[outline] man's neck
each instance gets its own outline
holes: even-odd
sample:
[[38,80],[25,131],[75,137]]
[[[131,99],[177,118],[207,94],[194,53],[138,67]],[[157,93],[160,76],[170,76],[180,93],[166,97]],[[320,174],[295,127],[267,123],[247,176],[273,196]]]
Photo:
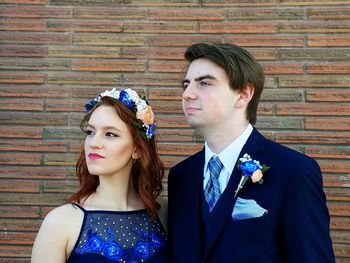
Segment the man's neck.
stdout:
[[228,127],[224,128],[220,127],[220,129],[211,129],[204,132],[203,133],[204,138],[210,148],[213,152],[217,154],[224,150],[224,149],[242,134],[247,127],[249,123],[248,121],[243,121],[239,123],[237,123],[232,127]]

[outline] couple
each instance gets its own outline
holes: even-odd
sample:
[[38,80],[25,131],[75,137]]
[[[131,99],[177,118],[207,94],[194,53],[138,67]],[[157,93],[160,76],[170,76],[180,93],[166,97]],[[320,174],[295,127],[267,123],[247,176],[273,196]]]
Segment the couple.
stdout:
[[264,77],[262,69],[255,59],[245,50],[233,44],[212,44],[198,43],[188,48],[185,53],[189,66],[183,81],[182,103],[188,122],[204,136],[205,148],[172,168],[169,173],[168,189],[168,224],[164,201],[159,198],[164,169],[156,152],[154,116],[151,107],[131,89],[121,91],[113,90],[102,93],[87,103],[87,114],[82,123],[82,128],[87,134],[83,151],[76,166],[81,185],[80,191],[72,196],[69,204],[54,209],[44,220],[33,247],[32,262],[172,262],[176,263],[277,262],[335,262],[329,231],[329,217],[322,185],[322,176],[318,165],[313,159],[266,139],[252,126],[255,122],[258,103],[264,84]]

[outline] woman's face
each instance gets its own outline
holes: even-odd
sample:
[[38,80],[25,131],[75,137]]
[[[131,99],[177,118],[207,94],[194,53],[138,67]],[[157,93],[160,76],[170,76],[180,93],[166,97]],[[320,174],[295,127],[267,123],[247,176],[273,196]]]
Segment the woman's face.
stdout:
[[90,174],[102,176],[112,176],[122,174],[130,174],[133,162],[132,156],[136,154],[133,139],[127,126],[120,118],[115,110],[112,106],[101,105],[93,112],[85,128],[87,134],[84,147],[87,166]]

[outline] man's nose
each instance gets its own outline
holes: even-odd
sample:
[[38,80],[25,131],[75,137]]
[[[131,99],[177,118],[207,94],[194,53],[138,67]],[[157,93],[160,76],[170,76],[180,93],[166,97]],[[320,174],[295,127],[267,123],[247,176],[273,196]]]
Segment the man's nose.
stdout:
[[191,100],[195,99],[197,95],[196,95],[194,87],[194,83],[190,82],[187,86],[183,92],[182,97],[185,100]]

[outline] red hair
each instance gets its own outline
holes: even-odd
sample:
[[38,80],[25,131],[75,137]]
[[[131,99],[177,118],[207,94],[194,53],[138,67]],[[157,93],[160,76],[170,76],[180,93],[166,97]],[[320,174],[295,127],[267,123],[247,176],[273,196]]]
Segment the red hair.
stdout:
[[[112,106],[123,122],[127,125],[136,146],[140,154],[140,158],[137,159],[132,168],[131,175],[135,189],[149,212],[154,217],[160,206],[156,199],[163,190],[162,181],[164,174],[164,166],[158,155],[156,145],[155,136],[149,139],[142,138],[139,128],[133,123],[137,123],[136,115],[121,102],[115,99],[108,97],[103,97],[101,102],[97,103],[95,107],[90,112],[86,114],[81,123],[80,127],[83,130],[96,108],[102,105]],[[68,198],[68,202],[74,202],[83,203],[89,196],[95,192],[99,184],[99,177],[89,173],[86,162],[84,149],[83,148],[76,165],[76,172],[80,182],[80,190]]]

